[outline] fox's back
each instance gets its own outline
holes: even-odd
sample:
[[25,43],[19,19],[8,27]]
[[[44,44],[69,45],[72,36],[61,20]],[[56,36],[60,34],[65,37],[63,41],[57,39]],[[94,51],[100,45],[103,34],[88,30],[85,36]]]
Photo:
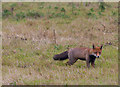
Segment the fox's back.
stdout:
[[73,48],[69,50],[69,55],[70,53],[73,57],[78,58],[85,58],[87,53],[88,54],[91,52],[89,51],[93,49],[90,48],[82,47],[80,48]]

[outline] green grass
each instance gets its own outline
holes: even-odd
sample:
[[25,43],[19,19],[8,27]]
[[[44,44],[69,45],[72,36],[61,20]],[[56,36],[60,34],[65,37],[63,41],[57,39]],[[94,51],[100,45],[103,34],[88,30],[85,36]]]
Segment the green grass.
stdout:
[[[118,58],[117,60],[118,56],[117,49],[110,46],[103,48],[102,56],[98,59],[97,58],[95,64],[95,69],[91,67],[89,68],[91,69],[87,69],[86,64],[86,62],[79,60],[72,66],[66,66],[66,64],[65,63],[69,60],[63,61],[54,61],[52,58],[55,53],[59,53],[59,50],[55,52],[53,51],[55,50],[51,51],[49,50],[54,48],[52,47],[45,51],[45,54],[40,53],[41,57],[36,54],[36,52],[39,53],[39,50],[34,52],[33,50],[33,55],[26,56],[20,55],[20,53],[15,54],[15,56],[10,56],[13,58],[7,58],[3,56],[3,68],[4,68],[3,71],[4,72],[3,77],[6,76],[11,76],[10,78],[13,78],[13,82],[14,80],[14,79],[8,71],[9,70],[5,69],[9,67],[7,66],[11,66],[9,68],[11,73],[16,73],[16,74],[18,77],[16,83],[17,84],[22,84],[21,82],[22,80],[24,85],[25,84],[34,85],[45,84],[83,84],[81,85],[88,84],[99,84],[103,85],[108,84],[117,84],[118,70]],[[25,78],[24,79],[24,74],[27,77]],[[15,70],[19,73],[17,73],[13,70]],[[19,81],[20,77],[21,79],[21,81]],[[8,60],[6,61],[4,61],[4,60]],[[5,63],[7,64],[4,64]],[[16,69],[13,69],[14,68]]]
[[[118,84],[118,41],[117,36],[118,38],[117,19],[117,3],[105,3],[105,10],[101,12],[99,8],[99,3],[92,3],[87,7],[83,6],[81,2],[79,5],[76,3],[70,4],[72,3],[3,3],[3,11],[5,11],[2,23],[3,31],[2,29],[3,35],[3,42],[2,47],[3,51],[2,58],[2,76],[4,86],[8,84],[15,85],[40,85],[44,84],[63,85],[116,85]],[[86,66],[86,62],[79,60],[72,66],[65,66],[68,59],[64,61],[54,61],[53,56],[74,47],[90,47],[91,49],[93,43],[97,44],[104,44],[101,57],[95,61],[95,68],[90,67],[90,70]],[[12,15],[9,11],[12,7],[15,8]],[[105,46],[106,42],[110,42],[113,44]],[[45,16],[39,16],[39,13],[43,13],[41,14]],[[56,38],[56,43],[55,45],[54,38]],[[53,31],[55,28],[55,37]],[[72,13],[72,8],[74,10]],[[73,4],[73,8],[71,7]],[[18,14],[16,17],[16,13]]]

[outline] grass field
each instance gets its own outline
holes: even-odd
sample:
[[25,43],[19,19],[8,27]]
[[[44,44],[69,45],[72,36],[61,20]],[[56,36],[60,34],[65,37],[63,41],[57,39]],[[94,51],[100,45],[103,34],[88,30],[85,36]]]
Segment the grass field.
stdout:
[[[2,22],[2,47],[3,51],[2,56],[2,84],[5,85],[11,84],[12,85],[42,85],[44,84],[63,85],[117,85],[118,83],[118,24],[118,3],[85,3],[85,5],[82,3],[47,3],[41,2],[43,3],[3,3],[2,6],[3,15]],[[95,61],[95,68],[90,67],[89,70],[86,66],[86,62],[79,60],[72,66],[68,66],[67,67],[65,63],[69,60],[61,61],[54,61],[53,56],[66,50],[69,48],[78,47],[90,47],[91,48],[93,43],[97,44],[104,44],[103,49],[101,57]]]

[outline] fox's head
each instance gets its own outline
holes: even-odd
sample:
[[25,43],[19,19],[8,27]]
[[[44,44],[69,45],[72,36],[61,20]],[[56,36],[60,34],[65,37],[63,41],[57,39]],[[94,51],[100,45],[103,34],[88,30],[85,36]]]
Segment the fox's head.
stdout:
[[102,45],[99,47],[95,47],[94,43],[93,45],[93,55],[98,58],[100,57],[102,50],[103,45]]

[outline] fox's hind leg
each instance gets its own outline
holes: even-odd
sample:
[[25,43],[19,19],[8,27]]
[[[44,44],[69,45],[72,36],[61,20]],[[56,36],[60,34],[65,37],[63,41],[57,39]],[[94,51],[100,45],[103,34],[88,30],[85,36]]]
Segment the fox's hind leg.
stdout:
[[69,60],[67,63],[69,65],[73,65],[78,59],[79,58],[75,58],[72,54],[72,52],[68,54]]
[[69,60],[66,64],[68,65],[72,65],[79,59],[75,58],[73,59],[75,60],[70,60],[69,58]]

